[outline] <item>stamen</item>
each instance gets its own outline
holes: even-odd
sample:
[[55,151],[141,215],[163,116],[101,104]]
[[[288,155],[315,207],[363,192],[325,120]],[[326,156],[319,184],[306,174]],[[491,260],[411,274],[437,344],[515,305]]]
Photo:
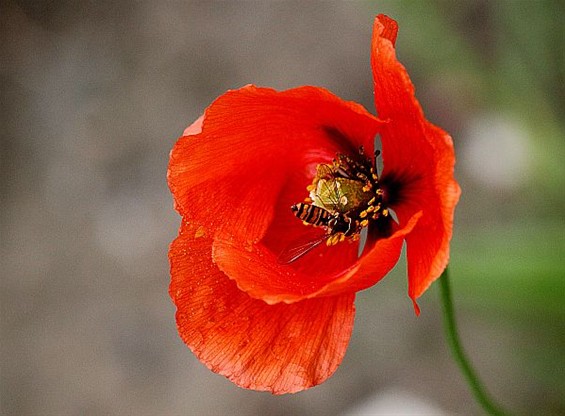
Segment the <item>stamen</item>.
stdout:
[[339,239],[342,237],[345,238],[345,237],[342,233],[338,233],[334,235],[333,235],[328,238],[327,243],[328,246],[332,246],[337,244],[341,241],[343,241]]

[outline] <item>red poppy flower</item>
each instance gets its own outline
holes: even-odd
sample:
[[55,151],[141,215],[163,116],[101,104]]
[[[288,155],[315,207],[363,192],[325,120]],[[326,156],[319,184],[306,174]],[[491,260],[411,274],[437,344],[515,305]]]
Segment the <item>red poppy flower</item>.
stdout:
[[[396,22],[382,14],[375,19],[371,59],[378,119],[356,103],[344,101],[326,90],[314,87],[301,87],[282,92],[250,85],[218,97],[195,123],[188,127],[171,152],[168,180],[182,222],[179,235],[170,248],[171,275],[170,294],[177,308],[177,326],[182,339],[203,363],[240,386],[279,394],[299,391],[321,383],[332,374],[343,359],[353,327],[355,293],[376,284],[397,263],[404,240],[407,244],[409,295],[414,302],[447,266],[454,210],[460,191],[453,177],[454,155],[451,137],[425,119],[405,68],[395,58]],[[330,193],[342,189],[339,203],[350,204],[341,211],[316,203],[320,184]],[[375,135],[381,134],[383,171],[378,175],[372,158]],[[311,250],[296,249],[297,256],[280,261],[292,247],[300,247],[304,241],[317,241]],[[359,256],[359,233],[367,228],[367,243]]]

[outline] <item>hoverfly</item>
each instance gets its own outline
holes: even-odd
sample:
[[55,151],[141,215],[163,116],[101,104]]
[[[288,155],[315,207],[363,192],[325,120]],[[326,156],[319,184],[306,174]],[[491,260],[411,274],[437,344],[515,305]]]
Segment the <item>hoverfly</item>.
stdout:
[[[370,221],[381,215],[388,215],[388,211],[381,209],[383,191],[378,186],[378,178],[372,161],[365,156],[362,147],[359,152],[360,161],[354,160],[345,155],[338,153],[332,164],[321,164],[317,166],[317,171],[312,184],[306,188],[311,192],[305,202],[293,205],[291,209],[296,217],[306,225],[324,228],[327,232],[319,237],[301,244],[291,244],[279,255],[279,262],[288,264],[300,258],[324,242],[329,246],[337,244],[346,240],[353,241],[358,240],[361,230],[368,225]],[[375,151],[375,158],[380,154]]]
[[279,262],[286,264],[293,262],[309,252],[324,242],[329,245],[333,245],[345,240],[348,237],[355,238],[356,227],[352,219],[343,213],[337,212],[333,213],[323,208],[318,207],[314,205],[305,203],[299,203],[292,206],[291,209],[299,219],[302,219],[305,224],[326,228],[326,233],[318,238],[310,239],[303,243],[293,243],[284,249],[279,256]]
[[354,238],[356,230],[355,225],[350,217],[344,213],[338,212],[331,212],[323,208],[307,203],[298,203],[291,207],[294,214],[306,224],[326,228],[326,234],[320,237],[313,239],[309,239],[305,243],[299,244],[294,243],[288,246],[279,256],[279,262],[284,263],[291,263],[309,252],[322,243],[327,242],[330,246],[342,241],[349,237]]

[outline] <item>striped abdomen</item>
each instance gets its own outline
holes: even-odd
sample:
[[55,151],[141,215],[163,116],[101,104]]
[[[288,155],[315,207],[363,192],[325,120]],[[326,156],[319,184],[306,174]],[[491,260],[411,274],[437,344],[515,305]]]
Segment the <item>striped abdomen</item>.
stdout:
[[299,203],[292,206],[291,208],[295,216],[306,223],[316,226],[328,226],[329,220],[333,217],[331,213],[325,209],[314,205],[303,203]]

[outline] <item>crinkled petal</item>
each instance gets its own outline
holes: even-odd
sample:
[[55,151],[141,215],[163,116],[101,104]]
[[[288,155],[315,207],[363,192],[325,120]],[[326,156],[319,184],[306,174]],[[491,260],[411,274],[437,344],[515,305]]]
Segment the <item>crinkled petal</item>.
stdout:
[[342,100],[324,89],[312,87],[303,87],[281,92],[271,89],[248,86],[223,94],[207,109],[200,124],[196,123],[187,129],[188,135],[181,137],[172,150],[168,173],[168,181],[175,200],[175,206],[181,215],[192,219],[210,230],[251,228],[246,234],[249,241],[257,241],[262,238],[273,218],[275,208],[281,201],[281,193],[305,192],[306,177],[312,178],[311,174],[316,164],[331,160],[338,151],[350,153],[362,145],[372,150],[372,141],[381,123],[360,105]]
[[172,279],[169,292],[177,308],[177,326],[183,340],[201,361],[213,371],[223,375],[239,386],[257,390],[266,390],[278,394],[295,392],[317,385],[332,375],[344,357],[353,327],[354,313],[354,294],[308,300],[292,304],[269,305],[260,300],[254,299],[238,289],[235,283],[219,270],[212,261],[211,253],[212,241],[201,226],[183,221],[178,238],[172,243],[169,254]]
[[423,215],[414,229],[407,237],[409,296],[415,301],[442,272],[448,262],[454,210],[461,191],[453,176],[455,159],[452,139],[447,133],[427,121],[419,104],[415,97],[414,88],[405,69],[396,58],[394,45],[398,28],[395,21],[380,14],[375,21],[373,35],[371,60],[374,79],[376,108],[380,118],[390,121],[381,129],[384,169],[382,175],[383,182],[398,186],[398,194],[391,204],[398,216],[400,223],[404,223],[418,211],[422,211]]

